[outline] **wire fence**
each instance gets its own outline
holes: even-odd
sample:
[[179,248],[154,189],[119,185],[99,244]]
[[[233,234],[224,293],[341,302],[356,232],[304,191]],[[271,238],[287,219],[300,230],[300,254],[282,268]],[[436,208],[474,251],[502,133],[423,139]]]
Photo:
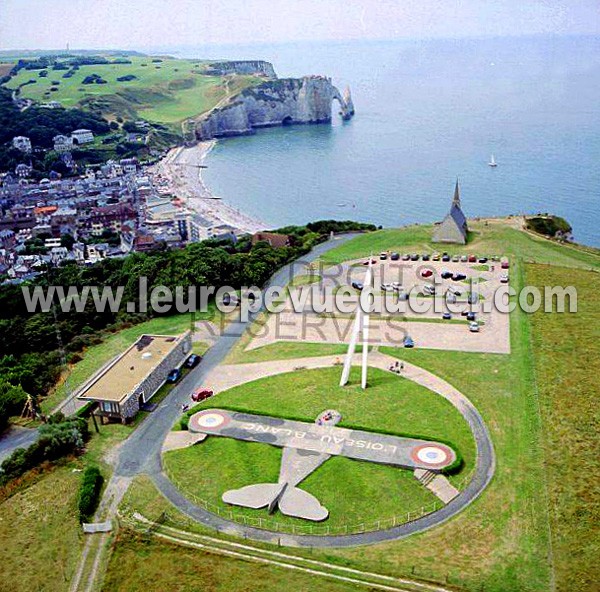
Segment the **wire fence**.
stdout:
[[[415,521],[444,507],[444,503],[437,500],[408,512],[380,519],[364,521],[353,524],[334,526],[319,524],[298,524],[283,522],[260,516],[253,516],[242,513],[234,508],[224,507],[200,498],[180,484],[175,476],[166,468],[164,473],[180,491],[197,506],[226,520],[246,526],[285,534],[325,536],[336,536],[356,534],[381,530],[385,530]],[[471,479],[472,473],[468,473],[455,487],[461,492],[467,483]]]

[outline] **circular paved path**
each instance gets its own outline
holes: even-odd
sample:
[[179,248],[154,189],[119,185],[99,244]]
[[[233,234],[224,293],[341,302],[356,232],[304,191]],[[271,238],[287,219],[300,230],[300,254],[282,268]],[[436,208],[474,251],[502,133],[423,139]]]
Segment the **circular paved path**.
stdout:
[[[156,486],[167,499],[187,516],[211,528],[246,538],[292,546],[315,547],[347,547],[400,539],[441,524],[463,510],[481,494],[492,478],[495,467],[495,457],[490,436],[481,416],[470,400],[444,380],[420,367],[404,362],[403,376],[422,385],[447,399],[461,414],[467,422],[475,439],[477,455],[475,468],[472,479],[464,490],[446,506],[417,520],[388,529],[348,535],[298,535],[279,533],[240,524],[220,517],[194,504],[181,493],[162,471],[159,460],[150,475]],[[340,356],[326,356],[319,358],[309,358],[236,365],[232,367],[221,366],[206,377],[216,392],[262,377],[293,371],[296,367],[313,368],[332,366]],[[397,359],[374,351],[369,357],[370,365],[386,370]]]

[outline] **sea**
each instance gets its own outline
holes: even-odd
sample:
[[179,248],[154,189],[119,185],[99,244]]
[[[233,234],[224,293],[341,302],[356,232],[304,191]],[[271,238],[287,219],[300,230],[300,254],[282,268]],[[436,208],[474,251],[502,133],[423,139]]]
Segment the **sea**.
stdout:
[[[460,182],[462,206],[468,217],[553,213],[568,219],[578,242],[600,247],[600,37],[540,36],[470,39],[327,42],[170,48],[179,57],[262,59],[272,62],[280,78],[323,73],[342,91],[349,85],[357,113],[351,121],[342,121],[334,101],[332,125],[303,125],[259,130],[255,135],[221,140],[208,157],[204,180],[213,192],[274,228],[321,219],[353,219],[389,227],[440,220],[448,211],[456,179]],[[488,166],[492,153],[498,166]]]

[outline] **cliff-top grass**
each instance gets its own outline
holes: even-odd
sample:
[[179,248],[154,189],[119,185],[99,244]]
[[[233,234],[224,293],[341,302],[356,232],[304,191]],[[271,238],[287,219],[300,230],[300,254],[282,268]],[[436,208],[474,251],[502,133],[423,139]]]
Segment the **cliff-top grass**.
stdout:
[[[66,107],[96,106],[109,120],[119,115],[132,119],[136,117],[159,123],[174,124],[197,116],[214,107],[219,101],[259,81],[255,76],[211,76],[204,74],[205,63],[200,60],[142,57],[129,57],[131,64],[113,63],[80,66],[70,78],[62,78],[67,71],[48,68],[46,77],[39,77],[40,70],[21,70],[5,84],[7,88],[14,89],[21,87],[21,97],[33,99],[40,102],[57,101]],[[105,84],[83,84],[84,79],[94,74],[105,80]],[[135,76],[132,80],[122,81],[116,80],[126,76]],[[30,80],[36,81],[31,84],[25,84]]]

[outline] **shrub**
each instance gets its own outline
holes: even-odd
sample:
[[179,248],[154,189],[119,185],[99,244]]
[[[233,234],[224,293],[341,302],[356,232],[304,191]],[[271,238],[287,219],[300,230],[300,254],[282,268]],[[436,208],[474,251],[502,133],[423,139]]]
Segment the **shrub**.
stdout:
[[79,493],[78,506],[79,518],[81,522],[89,521],[92,517],[98,505],[103,482],[104,480],[98,468],[94,466],[88,466],[84,471],[82,480],[80,486]]
[[13,452],[0,466],[0,486],[4,486],[9,481],[22,475],[27,471],[46,461],[54,461],[64,456],[79,452],[83,449],[84,443],[89,437],[89,428],[86,420],[80,418],[65,420],[61,413],[50,418],[49,423],[39,429],[40,436],[38,440],[26,449],[20,448]]

